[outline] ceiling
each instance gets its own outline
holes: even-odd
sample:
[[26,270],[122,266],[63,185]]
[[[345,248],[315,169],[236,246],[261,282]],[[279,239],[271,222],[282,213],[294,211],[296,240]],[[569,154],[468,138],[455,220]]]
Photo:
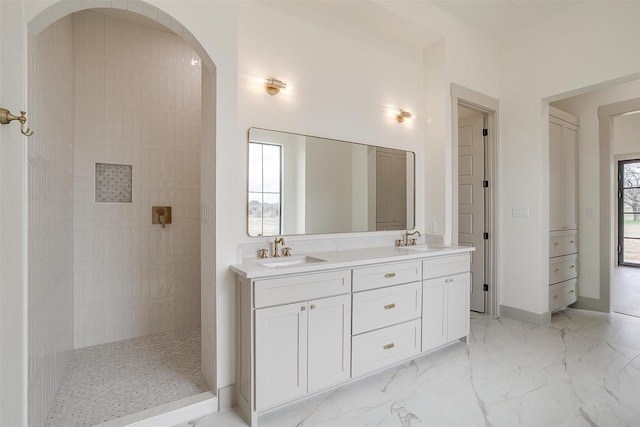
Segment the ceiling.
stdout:
[[586,1],[587,0],[436,0],[430,2],[474,29],[498,38],[508,37],[526,28],[537,24],[552,16],[563,12],[568,9]]
[[[348,35],[359,38],[365,33],[369,35],[376,34],[379,42],[383,40],[412,49],[420,50],[438,41],[441,37],[425,27],[395,14],[373,1],[358,0],[256,0],[267,6]],[[497,38],[509,37],[525,28],[535,25],[550,17],[586,1],[599,1],[597,0],[399,0],[418,3],[428,3],[439,8],[465,24],[476,30]],[[171,31],[153,20],[140,15],[117,9],[93,9],[103,14],[164,31]]]

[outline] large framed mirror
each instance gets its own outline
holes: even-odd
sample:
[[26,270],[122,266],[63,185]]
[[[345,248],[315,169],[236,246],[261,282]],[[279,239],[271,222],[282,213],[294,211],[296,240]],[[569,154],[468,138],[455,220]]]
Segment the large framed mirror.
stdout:
[[248,133],[249,149],[248,182],[248,235],[253,236],[317,234],[413,229],[415,221],[415,153],[406,151],[311,136],[257,128],[251,128]]

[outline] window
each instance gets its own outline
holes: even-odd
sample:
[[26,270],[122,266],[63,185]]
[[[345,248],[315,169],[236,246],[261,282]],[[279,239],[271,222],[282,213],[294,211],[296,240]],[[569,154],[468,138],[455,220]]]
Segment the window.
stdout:
[[619,264],[623,265],[640,266],[640,159],[634,160],[619,161],[619,220],[618,224],[619,232]]
[[248,208],[249,228],[249,234],[253,236],[260,235],[276,235],[281,234],[281,211],[282,197],[281,193],[282,169],[282,146],[255,142],[249,142],[249,169],[257,172],[250,174],[249,183],[249,204]]

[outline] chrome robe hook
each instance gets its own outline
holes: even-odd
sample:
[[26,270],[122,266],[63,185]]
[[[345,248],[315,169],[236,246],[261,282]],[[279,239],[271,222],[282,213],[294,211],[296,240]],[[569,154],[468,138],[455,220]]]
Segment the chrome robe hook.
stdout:
[[21,123],[20,130],[22,134],[28,137],[33,135],[33,131],[27,126],[25,130],[25,125],[27,120],[25,114],[26,116],[26,111],[20,111],[22,115],[18,116],[11,114],[9,110],[0,107],[0,124],[8,124],[12,121],[17,120]]

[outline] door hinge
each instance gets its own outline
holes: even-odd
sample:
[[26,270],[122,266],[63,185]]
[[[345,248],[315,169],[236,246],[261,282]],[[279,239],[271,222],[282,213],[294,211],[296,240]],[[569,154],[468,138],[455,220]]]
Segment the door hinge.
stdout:
[[484,232],[483,234],[483,238],[484,240],[488,240],[489,238],[489,234],[488,232]]
[[484,188],[488,188],[489,186],[489,182],[488,180],[484,180],[482,184]]
[[488,292],[489,290],[489,285],[485,283],[483,286],[483,291]]
[[484,136],[488,136],[488,129],[484,128],[486,129],[483,129],[482,134]]

